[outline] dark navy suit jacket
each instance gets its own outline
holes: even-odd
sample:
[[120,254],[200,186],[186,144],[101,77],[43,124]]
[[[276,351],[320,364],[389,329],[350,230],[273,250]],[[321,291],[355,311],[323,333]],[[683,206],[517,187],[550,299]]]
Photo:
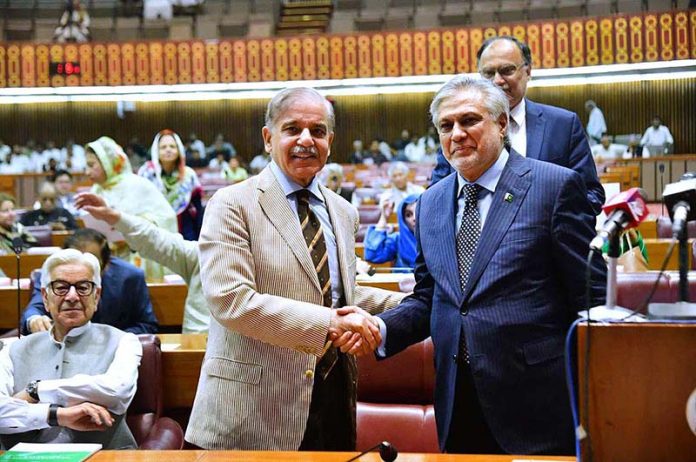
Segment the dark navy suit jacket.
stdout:
[[[431,335],[434,344],[436,373],[435,408],[440,447],[444,449],[452,418],[460,337],[462,325],[471,359],[471,368],[485,418],[500,446],[509,453],[573,453],[573,426],[564,376],[564,336],[579,310],[586,308],[584,277],[589,244],[595,233],[593,228],[595,216],[587,198],[584,183],[577,173],[550,163],[527,159],[512,151],[496,188],[481,235],[465,293],[460,289],[455,244],[457,174],[452,174],[431,187],[421,196],[417,218],[418,255],[415,268],[416,285],[413,292],[396,308],[380,315],[387,325],[386,354],[392,355]],[[604,304],[606,267],[602,259],[594,258],[591,306]]]
[[[527,147],[526,157],[549,162],[575,170],[583,179],[595,216],[600,213],[605,200],[604,190],[600,183],[597,175],[596,168],[581,122],[575,113],[558,107],[536,103],[526,98],[526,113]],[[432,175],[432,185],[454,171],[440,150],[438,150],[438,161]]]
[[[102,275],[102,292],[97,311],[93,315],[92,322],[107,324],[125,331],[136,334],[153,333],[158,332],[158,322],[153,311],[148,290],[143,271],[134,266],[113,256]],[[33,283],[33,289],[30,301],[22,315],[21,324],[22,332],[25,336],[30,333],[27,325],[28,318],[34,315],[43,315],[50,316],[43,303],[40,288],[40,272],[36,271],[34,276]]]

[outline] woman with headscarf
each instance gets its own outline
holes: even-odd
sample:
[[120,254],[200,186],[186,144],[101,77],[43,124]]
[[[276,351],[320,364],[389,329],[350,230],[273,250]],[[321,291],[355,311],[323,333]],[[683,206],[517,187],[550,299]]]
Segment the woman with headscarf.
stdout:
[[179,136],[171,130],[166,129],[159,132],[155,137],[150,151],[152,160],[146,162],[138,171],[138,175],[150,181],[166,198],[177,215],[179,232],[188,240],[197,240],[199,235],[202,221],[203,209],[201,201],[202,197],[202,189],[196,172],[185,164],[186,159],[184,146]]
[[[105,136],[87,144],[86,151],[87,175],[94,183],[91,191],[103,197],[110,206],[118,210],[142,217],[160,227],[177,233],[176,215],[165,198],[152,183],[134,174],[127,156],[121,147],[111,138]],[[161,280],[164,274],[164,268],[154,262],[142,260],[139,255],[127,249],[117,252],[119,256],[144,269],[147,278],[151,281]]]
[[392,212],[393,203],[388,201],[382,204],[382,211],[378,224],[369,226],[364,239],[364,256],[366,261],[373,263],[381,263],[394,260],[396,268],[405,269],[413,269],[415,265],[416,253],[416,241],[414,232],[416,223],[416,208],[420,193],[409,195],[400,202],[397,212],[399,231],[395,232],[388,232],[387,219]]

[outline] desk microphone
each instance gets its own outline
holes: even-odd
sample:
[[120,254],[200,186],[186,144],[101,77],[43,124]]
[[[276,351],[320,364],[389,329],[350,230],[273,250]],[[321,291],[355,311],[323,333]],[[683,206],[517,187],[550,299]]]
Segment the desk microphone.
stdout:
[[24,244],[21,237],[17,236],[12,239],[12,244],[13,250],[16,254],[17,268],[16,274],[17,282],[17,312],[18,332],[17,334],[19,339],[21,336],[21,312],[20,289],[20,255],[23,249]]
[[602,208],[607,216],[607,219],[602,229],[594,239],[590,242],[590,248],[600,251],[605,244],[625,230],[636,227],[648,216],[648,209],[646,203],[646,192],[640,188],[631,188],[612,197]]
[[384,441],[362,452],[356,456],[345,462],[351,462],[356,460],[360,458],[366,454],[378,448],[382,461],[387,462],[392,462],[398,457],[398,452],[396,448],[387,441]]

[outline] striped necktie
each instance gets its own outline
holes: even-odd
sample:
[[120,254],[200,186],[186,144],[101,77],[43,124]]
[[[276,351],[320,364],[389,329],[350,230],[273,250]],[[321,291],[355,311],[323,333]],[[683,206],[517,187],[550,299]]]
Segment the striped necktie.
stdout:
[[296,192],[298,213],[303,235],[306,243],[315,269],[317,273],[322,293],[324,306],[331,307],[332,303],[332,292],[327,249],[320,222],[309,206],[309,197],[310,193],[307,189],[303,189]]
[[[327,307],[332,307],[332,291],[329,266],[328,255],[322,229],[321,224],[309,205],[309,198],[310,192],[306,189],[301,189],[296,192],[297,204],[297,209],[302,231],[311,258],[318,277],[322,293],[323,301],[323,305]],[[325,380],[338,360],[338,350],[331,346],[325,353],[317,364],[316,369],[316,375]]]

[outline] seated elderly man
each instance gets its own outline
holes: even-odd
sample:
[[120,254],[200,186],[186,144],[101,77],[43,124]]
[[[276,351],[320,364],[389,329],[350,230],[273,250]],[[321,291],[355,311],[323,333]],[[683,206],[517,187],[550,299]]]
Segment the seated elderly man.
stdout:
[[[158,322],[153,310],[143,271],[129,263],[112,256],[105,236],[96,230],[87,228],[78,230],[65,241],[64,248],[71,248],[90,253],[99,259],[102,270],[101,277],[105,283],[99,303],[99,309],[94,316],[94,322],[107,324],[133,334],[156,333],[158,329]],[[46,308],[40,291],[38,278],[34,276],[34,288],[30,301],[21,317],[21,327],[23,335],[50,329],[52,320]]]
[[53,183],[45,182],[40,188],[38,200],[40,208],[28,212],[23,215],[20,221],[25,226],[35,226],[50,225],[52,230],[73,230],[77,228],[77,224],[72,214],[67,210],[61,207],[58,199],[58,195],[56,187]]
[[96,310],[102,290],[99,260],[92,255],[73,249],[64,249],[50,256],[42,266],[41,295],[55,322],[50,330],[23,337],[0,350],[0,438],[6,449],[20,442],[41,443],[101,443],[105,449],[134,448],[136,443],[124,420],[124,415],[135,394],[142,347],[137,337],[110,326],[90,322]]
[[421,186],[413,184],[408,181],[409,168],[407,164],[403,162],[395,162],[389,167],[388,172],[392,187],[380,195],[380,205],[384,206],[387,201],[391,202],[393,210],[398,210],[402,200],[406,197],[415,194],[421,194],[425,189]]

